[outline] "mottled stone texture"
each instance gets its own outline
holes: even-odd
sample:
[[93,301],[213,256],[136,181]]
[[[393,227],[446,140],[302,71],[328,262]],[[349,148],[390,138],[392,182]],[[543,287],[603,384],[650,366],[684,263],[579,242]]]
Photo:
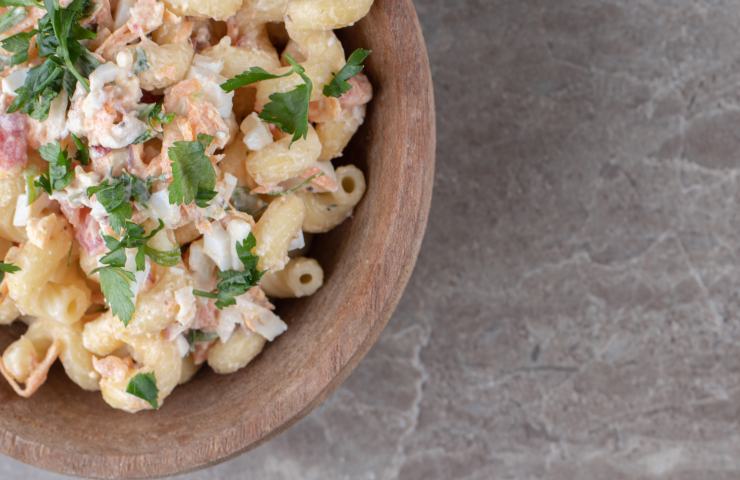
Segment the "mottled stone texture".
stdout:
[[[286,480],[393,479],[539,479],[572,480],[667,479],[740,479],[740,3],[733,0],[417,0],[433,62],[439,114],[439,155],[435,197],[428,236],[415,274],[395,317],[379,343],[344,386],[319,409],[288,432],[251,453],[212,469],[177,478],[192,480],[249,478]],[[0,471],[3,479],[54,478],[5,460]]]

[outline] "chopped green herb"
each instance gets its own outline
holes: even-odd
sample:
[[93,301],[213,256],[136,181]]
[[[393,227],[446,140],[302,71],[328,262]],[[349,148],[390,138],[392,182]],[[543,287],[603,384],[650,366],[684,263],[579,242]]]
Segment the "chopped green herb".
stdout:
[[99,269],[101,290],[114,315],[118,317],[126,327],[131,320],[135,310],[131,285],[135,280],[134,274],[126,270],[122,267],[107,266]]
[[323,94],[328,97],[340,97],[351,89],[351,85],[347,80],[355,76],[363,71],[364,67],[363,63],[371,53],[371,50],[357,49],[351,54],[343,68],[335,74],[331,82],[323,87]]
[[218,334],[214,332],[205,332],[201,330],[194,329],[189,331],[186,336],[188,342],[190,346],[190,352],[195,352],[195,343],[205,343],[210,342],[218,338]]
[[288,72],[284,74],[272,74],[259,67],[253,67],[248,70],[228,80],[219,86],[226,92],[231,92],[239,88],[251,85],[260,81],[283,78],[287,77],[294,74],[294,70],[292,69]]
[[19,267],[10,263],[7,263],[0,261],[0,282],[2,282],[6,273],[12,274],[17,272],[21,270]]
[[26,9],[22,7],[15,7],[8,10],[0,16],[0,33],[5,32],[18,24],[26,18],[27,14]]
[[[16,90],[16,98],[6,110],[10,113],[19,111],[29,114],[33,119],[42,120],[47,118],[51,102],[64,88],[71,98],[78,83],[82,84],[85,89],[89,90],[88,76],[99,64],[97,58],[80,42],[95,38],[96,33],[81,26],[79,22],[87,16],[92,6],[91,0],[74,0],[67,8],[61,9],[56,0],[44,0],[47,14],[39,20],[37,30],[18,34],[1,41],[0,47],[13,53],[10,63],[14,65],[27,61],[31,37],[35,36],[39,56],[44,62],[30,69],[23,86]],[[32,4],[36,6],[35,2],[12,0],[13,3]]]
[[158,409],[158,396],[159,392],[157,386],[155,374],[151,372],[149,373],[140,373],[131,378],[126,388],[126,392],[143,400],[150,404],[154,409]]
[[26,62],[28,59],[28,52],[30,45],[30,41],[37,32],[33,30],[28,32],[21,32],[0,41],[0,47],[8,52],[13,54],[10,59],[10,64],[15,65]]
[[265,105],[259,117],[264,120],[277,126],[283,131],[293,135],[292,142],[308,136],[308,113],[313,84],[310,78],[306,75],[304,67],[297,63],[290,55],[286,53],[286,58],[291,66],[291,70],[285,74],[279,75],[271,74],[258,67],[254,67],[221,85],[222,89],[228,92],[260,81],[286,77],[297,73],[304,82],[293,90],[282,93],[274,93],[269,97],[270,102]]
[[146,53],[143,48],[135,48],[134,55],[133,72],[137,74],[146,71],[150,69]]
[[200,134],[197,141],[191,142],[182,141],[176,142],[167,150],[172,164],[172,182],[169,186],[169,203],[177,205],[182,205],[194,202],[201,208],[206,208],[208,204],[217,194],[215,190],[216,182],[216,173],[211,161],[206,154],[206,149],[213,139],[207,135]]
[[148,182],[126,172],[124,172],[121,176],[113,179],[107,180],[96,186],[87,188],[87,193],[88,197],[96,196],[96,198],[101,204],[109,215],[109,219],[111,226],[116,232],[120,232],[124,228],[127,221],[130,220],[133,214],[133,208],[130,202],[132,199],[142,205],[146,205],[150,197],[149,190],[150,186]]
[[127,258],[126,249],[133,249],[137,251],[135,258],[136,271],[145,271],[145,260],[147,256],[157,264],[170,267],[178,264],[181,260],[181,253],[179,247],[169,251],[160,251],[147,245],[152,238],[164,228],[164,224],[160,221],[159,226],[147,234],[143,227],[127,220],[124,224],[124,233],[120,240],[104,235],[103,237],[109,252],[100,259],[100,263],[106,266],[94,270],[92,273],[100,272],[101,289],[114,314],[127,326],[134,314],[133,292],[130,285],[136,280],[134,274],[125,269]]
[[163,133],[162,127],[167,124],[171,123],[175,117],[175,113],[165,114],[162,111],[162,103],[152,103],[154,104],[149,104],[139,113],[139,117],[142,121],[146,121],[149,127],[148,129],[134,140],[132,144],[141,144],[158,136]]
[[236,298],[258,284],[264,272],[259,271],[257,267],[259,257],[251,252],[256,247],[256,239],[251,231],[247,238],[241,243],[236,245],[237,254],[244,267],[244,271],[229,270],[225,271],[220,271],[218,274],[219,281],[215,292],[206,292],[198,290],[193,290],[195,295],[216,300],[215,304],[218,309],[222,309],[236,304]]
[[88,165],[90,161],[89,150],[88,145],[81,139],[75,134],[70,134],[77,149],[77,154],[75,158],[80,164],[84,165]]
[[40,176],[35,182],[35,185],[43,189],[50,195],[55,191],[63,189],[70,184],[74,176],[74,171],[72,167],[72,163],[67,152],[63,150],[58,142],[54,142],[42,146],[39,150],[41,156],[49,165],[48,171]]

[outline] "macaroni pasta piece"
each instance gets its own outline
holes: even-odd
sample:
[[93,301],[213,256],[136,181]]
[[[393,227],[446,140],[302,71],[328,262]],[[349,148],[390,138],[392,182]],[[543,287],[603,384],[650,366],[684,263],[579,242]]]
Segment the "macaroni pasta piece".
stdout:
[[298,298],[313,295],[323,284],[324,275],[323,270],[318,262],[313,259],[302,257],[291,258],[285,269],[275,272],[269,272],[264,275],[260,285],[267,295],[277,298]]
[[[312,234],[327,232],[350,217],[366,191],[365,175],[353,165],[334,165],[364,121],[374,88],[362,71],[366,50],[349,55],[333,30],[353,25],[369,12],[373,0],[117,0],[86,13],[78,0],[68,0],[25,7],[26,18],[0,34],[0,41],[21,34],[6,44],[0,74],[0,325],[23,321],[29,328],[0,355],[0,373],[19,396],[28,397],[42,387],[54,362],[60,361],[67,376],[84,390],[98,391],[108,406],[133,413],[162,407],[177,386],[191,380],[205,364],[216,374],[230,374],[244,368],[289,327],[270,299],[302,298],[315,294],[325,282],[323,267],[311,255]],[[52,16],[71,26],[63,42],[54,29],[40,28]]]

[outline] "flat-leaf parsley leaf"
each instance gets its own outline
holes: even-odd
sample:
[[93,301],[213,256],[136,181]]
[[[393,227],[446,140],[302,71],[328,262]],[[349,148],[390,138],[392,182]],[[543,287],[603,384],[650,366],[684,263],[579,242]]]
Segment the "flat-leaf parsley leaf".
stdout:
[[363,62],[367,59],[371,52],[370,50],[358,49],[351,54],[343,68],[335,74],[331,82],[324,86],[323,92],[325,96],[339,98],[351,89],[351,84],[346,81],[362,72],[364,68]]
[[205,153],[213,138],[207,135],[200,134],[195,142],[180,141],[176,142],[167,150],[172,164],[172,172],[173,178],[169,188],[169,203],[176,205],[183,205],[195,202],[200,208],[206,208],[209,201],[215,197],[217,193],[214,189],[216,185],[216,173],[211,161]]
[[10,273],[11,274],[20,271],[20,268],[10,263],[7,263],[0,261],[0,282],[2,282],[6,273]]
[[222,84],[221,88],[228,92],[260,81],[287,77],[293,74],[298,74],[304,82],[291,91],[274,93],[269,97],[270,102],[265,105],[258,117],[277,126],[286,133],[293,135],[292,142],[307,137],[309,124],[308,119],[309,105],[313,87],[312,81],[306,74],[304,67],[297,63],[290,54],[286,54],[286,58],[291,67],[290,71],[284,74],[274,75],[258,67],[254,67]]
[[153,372],[147,373],[140,373],[131,378],[126,388],[126,392],[143,400],[150,404],[154,409],[158,409],[158,388],[156,382],[156,378]]
[[48,171],[40,176],[35,182],[35,185],[43,189],[50,195],[55,191],[64,189],[70,184],[74,176],[74,171],[72,167],[72,162],[67,152],[61,146],[58,142],[54,142],[39,147],[39,153],[44,160],[49,163]]

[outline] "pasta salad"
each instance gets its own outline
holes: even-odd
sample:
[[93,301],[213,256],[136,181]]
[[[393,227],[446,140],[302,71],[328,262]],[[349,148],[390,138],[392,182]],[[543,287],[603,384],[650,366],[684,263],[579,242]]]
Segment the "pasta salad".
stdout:
[[356,23],[368,13],[373,0],[0,0],[0,324],[25,321],[28,330],[0,356],[0,372],[18,396],[29,397],[44,384],[51,366],[59,360],[70,379],[85,390],[100,391],[109,406],[131,412],[159,408],[177,385],[189,381],[204,363],[221,375],[242,369],[288,327],[275,312],[271,299],[304,297],[315,293],[324,283],[320,263],[306,255],[312,235],[328,232],[349,217],[367,189],[362,171],[351,165],[333,166],[363,121],[374,90],[362,70],[370,51],[359,49],[347,54],[333,31]]

